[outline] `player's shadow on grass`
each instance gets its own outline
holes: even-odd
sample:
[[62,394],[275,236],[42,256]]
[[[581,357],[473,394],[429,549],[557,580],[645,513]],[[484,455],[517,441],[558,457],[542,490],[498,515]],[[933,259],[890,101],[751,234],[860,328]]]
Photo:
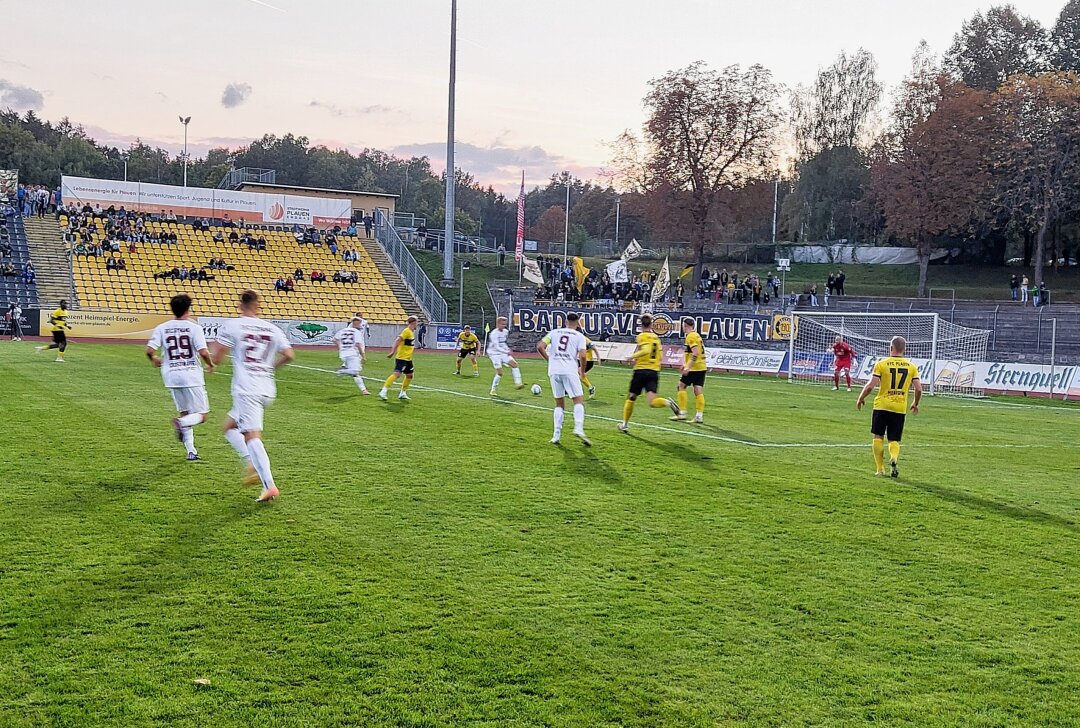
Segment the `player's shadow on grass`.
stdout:
[[585,448],[575,441],[573,443],[567,442],[555,447],[561,450],[565,461],[577,475],[587,478],[598,479],[621,487],[626,484],[621,473],[595,454],[591,449]]
[[660,451],[666,455],[677,457],[692,465],[711,471],[716,469],[712,456],[703,454],[694,448],[684,445],[667,442],[658,442],[632,434],[625,435],[640,445],[646,446]]
[[908,479],[901,475],[900,482],[906,484],[950,502],[970,508],[1000,515],[1016,520],[1059,527],[1075,532],[1080,530],[1080,526],[1074,521],[1060,516],[1035,509],[1001,502],[942,486]]
[[351,394],[345,395],[325,398],[320,401],[325,404],[331,405],[342,404],[358,399],[359,395],[354,395]]
[[693,425],[693,429],[702,431],[715,436],[727,438],[753,444],[761,444],[761,440],[736,431],[727,430],[708,424],[702,424],[698,425]]

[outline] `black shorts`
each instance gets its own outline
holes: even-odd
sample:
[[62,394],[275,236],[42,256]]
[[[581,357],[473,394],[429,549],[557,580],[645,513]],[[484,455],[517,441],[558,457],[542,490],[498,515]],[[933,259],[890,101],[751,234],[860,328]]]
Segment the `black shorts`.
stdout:
[[702,370],[700,371],[691,371],[681,376],[680,383],[688,387],[697,386],[704,387],[707,371]]
[[460,349],[457,355],[459,359],[463,359],[469,356],[472,356],[476,354],[476,349],[470,349],[468,350],[464,349]]
[[905,414],[882,410],[874,410],[872,414],[872,420],[871,431],[875,438],[882,437],[886,438],[889,442],[900,442],[902,438],[905,422]]
[[635,396],[640,395],[643,391],[655,394],[658,390],[659,372],[649,369],[634,370],[629,389],[630,394]]
[[57,345],[66,343],[66,332],[62,330],[58,331],[53,331],[52,335],[54,343],[59,344]]
[[413,366],[414,364],[412,360],[408,360],[396,359],[395,362],[394,371],[406,375],[412,375],[414,370]]
[[595,360],[590,360],[586,362],[584,370],[587,373],[593,368],[595,364]]

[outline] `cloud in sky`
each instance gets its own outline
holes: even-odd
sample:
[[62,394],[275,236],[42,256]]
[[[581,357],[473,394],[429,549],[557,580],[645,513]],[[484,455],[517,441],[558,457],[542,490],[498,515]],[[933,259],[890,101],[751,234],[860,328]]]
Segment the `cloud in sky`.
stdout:
[[247,83],[230,83],[225,88],[222,94],[221,103],[225,108],[234,108],[245,102],[252,93],[252,86]]
[[[520,184],[522,169],[526,172],[526,187],[545,184],[552,171],[566,171],[583,178],[595,178],[599,172],[598,168],[578,164],[565,157],[551,153],[539,146],[511,146],[499,143],[498,138],[492,145],[484,146],[458,141],[455,148],[455,162],[457,168],[471,174],[484,184],[491,184],[495,189],[508,195],[515,196]],[[391,149],[391,153],[399,157],[426,156],[432,160],[434,169],[445,167],[445,142],[432,142],[397,146]]]
[[379,104],[357,107],[343,107],[328,101],[312,100],[308,106],[314,108],[318,108],[326,111],[333,116],[342,118],[349,117],[357,117],[370,115],[391,113],[396,110],[391,107]]
[[12,109],[16,111],[40,111],[44,106],[44,95],[35,89],[17,84],[4,79],[0,79],[0,107]]

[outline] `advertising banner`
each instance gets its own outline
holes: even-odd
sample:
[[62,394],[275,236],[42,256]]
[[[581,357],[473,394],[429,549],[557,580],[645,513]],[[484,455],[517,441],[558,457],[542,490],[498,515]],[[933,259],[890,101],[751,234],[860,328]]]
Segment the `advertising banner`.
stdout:
[[[301,320],[290,320],[266,319],[284,332],[289,342],[295,345],[318,346],[337,346],[333,335],[348,324],[343,321],[336,322]],[[230,318],[201,316],[198,320],[208,341],[216,339],[221,326]]]
[[227,215],[235,221],[242,219],[248,223],[312,226],[348,225],[352,215],[352,202],[345,198],[329,198],[247,192],[206,188],[188,187],[64,176],[62,180],[62,196],[67,203],[122,207],[127,210],[149,213],[172,213],[181,217],[203,217],[220,218]]
[[[969,387],[985,390],[990,393],[1050,395],[1051,389],[1055,395],[1068,393],[1071,397],[1080,396],[1080,367],[1072,365],[1051,367],[1047,365],[965,361],[959,360],[938,360],[935,385],[939,387]],[[870,379],[878,357],[863,357],[852,370],[853,376],[864,382]],[[929,367],[929,359],[911,358],[911,360],[925,377]],[[831,372],[832,355],[820,355],[827,358],[827,368],[816,373]],[[796,368],[796,374],[813,372],[801,372]]]
[[[25,337],[38,336],[40,329],[40,319],[38,311],[35,310],[23,309],[19,321],[21,328],[21,335]],[[11,337],[13,328],[12,323],[9,319],[6,311],[0,311],[0,337]]]
[[436,348],[439,350],[452,350],[457,348],[456,339],[461,330],[460,326],[452,325],[438,325],[437,332]]
[[[746,314],[694,314],[677,312],[657,312],[653,314],[653,330],[659,337],[681,336],[679,320],[687,316],[695,320],[699,332],[705,340],[744,341],[764,342],[770,338],[772,320],[770,316]],[[638,332],[639,312],[629,311],[584,309],[576,311],[581,317],[581,329],[586,336],[595,339],[617,336],[635,336]],[[567,314],[575,309],[564,307],[523,306],[515,308],[512,325],[517,331],[540,335],[565,324]]]
[[[66,332],[69,338],[95,338],[133,340],[147,340],[156,326],[173,318],[169,315],[161,314],[151,314],[85,311],[69,311],[67,321],[71,329]],[[51,310],[40,310],[39,315],[39,329],[43,335],[50,336],[51,328],[49,321]]]
[[[721,370],[777,374],[785,368],[786,352],[778,351],[714,348],[706,347],[707,366],[711,370]],[[637,347],[631,343],[594,342],[594,346],[604,361],[621,362],[627,360]],[[681,367],[684,361],[684,350],[682,346],[664,346],[662,363],[666,367]]]

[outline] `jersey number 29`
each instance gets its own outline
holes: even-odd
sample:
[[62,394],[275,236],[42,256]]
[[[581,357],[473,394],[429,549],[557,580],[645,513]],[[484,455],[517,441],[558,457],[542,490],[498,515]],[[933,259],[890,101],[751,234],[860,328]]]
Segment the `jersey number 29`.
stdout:
[[177,336],[171,335],[165,338],[166,353],[170,360],[188,360],[194,358],[194,349],[189,335],[181,335]]

